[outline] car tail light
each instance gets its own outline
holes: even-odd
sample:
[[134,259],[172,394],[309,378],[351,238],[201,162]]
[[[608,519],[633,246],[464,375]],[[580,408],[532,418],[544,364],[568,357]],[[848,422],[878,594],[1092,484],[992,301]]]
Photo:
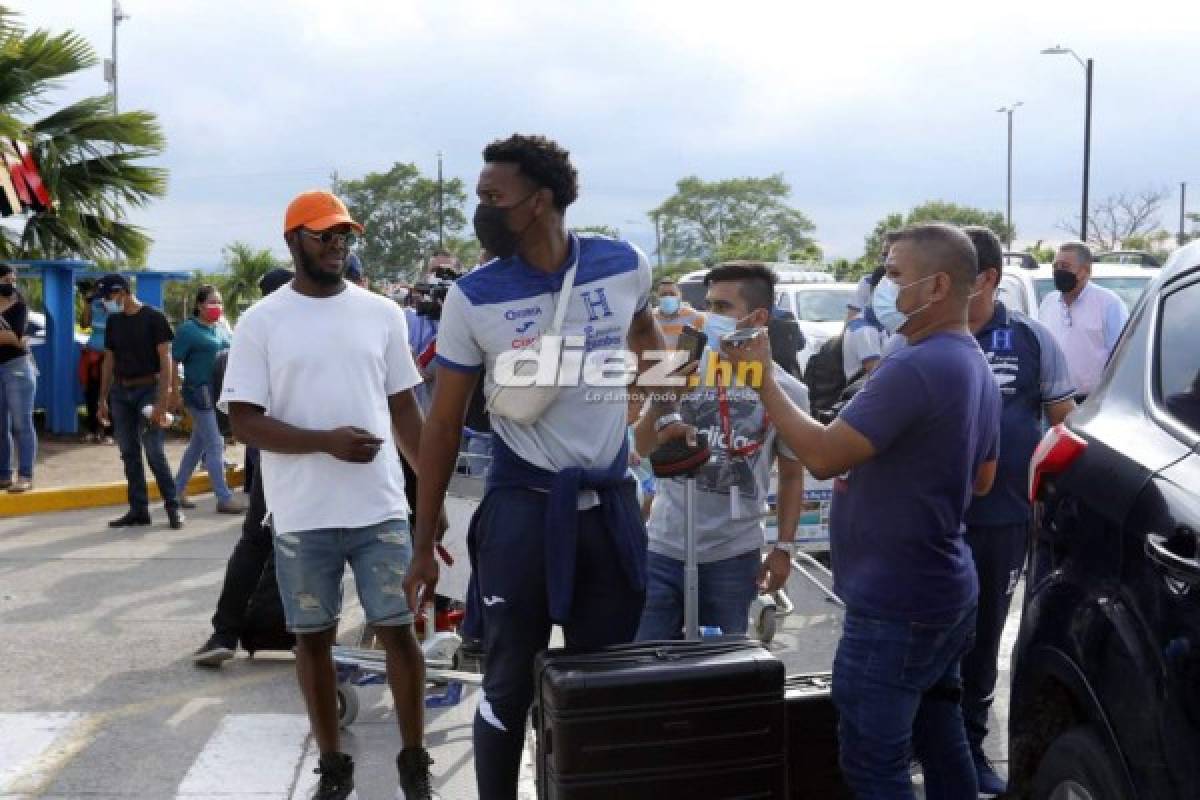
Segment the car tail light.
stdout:
[[1060,422],[1047,431],[1032,456],[1030,465],[1029,496],[1031,502],[1035,502],[1039,494],[1042,479],[1044,475],[1061,473],[1071,465],[1087,448],[1087,442]]

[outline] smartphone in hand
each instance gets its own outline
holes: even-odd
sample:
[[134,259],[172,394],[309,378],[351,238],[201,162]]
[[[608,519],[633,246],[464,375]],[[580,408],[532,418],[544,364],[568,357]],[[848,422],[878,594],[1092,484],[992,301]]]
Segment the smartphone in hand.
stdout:
[[688,356],[685,365],[698,361],[702,357],[707,339],[703,333],[689,325],[685,324],[677,340],[676,350],[688,352]]

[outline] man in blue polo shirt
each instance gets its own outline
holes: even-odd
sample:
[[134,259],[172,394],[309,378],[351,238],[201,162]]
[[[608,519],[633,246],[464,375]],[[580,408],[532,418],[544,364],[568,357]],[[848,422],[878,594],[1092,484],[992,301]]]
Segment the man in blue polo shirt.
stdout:
[[[760,394],[781,439],[817,479],[836,478],[830,524],[835,590],[847,606],[833,671],[833,698],[839,712],[840,765],[856,797],[912,799],[910,760],[914,754],[923,767],[927,797],[969,798],[977,795],[977,780],[966,738],[960,703],[960,661],[973,641],[978,587],[974,567],[962,533],[964,515],[973,496],[989,492],[996,469],[1001,401],[995,380],[967,325],[967,306],[978,272],[976,252],[964,232],[947,225],[926,223],[898,232],[886,258],[886,272],[871,300],[876,317],[889,332],[906,334],[908,346],[882,360],[833,424],[822,426],[794,405],[766,370]],[[768,355],[761,336],[743,348],[727,345],[722,349],[733,360],[764,362]]]
[[[534,694],[533,659],[548,643],[552,624],[562,624],[568,648],[590,649],[632,640],[638,627],[646,585],[646,538],[633,480],[627,477],[626,391],[595,389],[575,380],[560,388],[539,416],[532,420],[502,400],[497,358],[537,343],[553,326],[560,300],[565,302],[561,335],[582,345],[590,356],[628,348],[638,355],[664,347],[649,304],[653,276],[645,256],[626,241],[568,234],[563,212],[577,197],[577,175],[566,151],[545,137],[515,135],[487,146],[477,188],[476,235],[495,259],[458,280],[446,296],[437,342],[438,379],[421,442],[414,560],[405,583],[414,604],[418,590],[431,599],[438,573],[433,551],[436,518],[459,449],[461,426],[481,368],[491,411],[493,455],[487,491],[472,521],[468,543],[487,659],[479,708],[474,723],[474,753],[479,798],[515,799],[526,718]],[[675,422],[681,436],[691,429]]]
[[1002,398],[1000,456],[993,490],[974,500],[966,513],[967,537],[980,583],[975,644],[962,661],[963,708],[966,727],[982,794],[997,794],[1005,791],[1005,782],[995,772],[984,753],[983,742],[988,732],[987,721],[997,678],[997,657],[1011,598],[1025,560],[1031,514],[1027,484],[1030,459],[1041,437],[1043,420],[1052,425],[1060,422],[1075,408],[1075,390],[1063,352],[1047,327],[1007,308],[995,297],[1003,266],[1003,247],[994,233],[984,227],[972,226],[963,229],[973,242],[979,259],[979,275],[968,311],[968,323],[997,380]]

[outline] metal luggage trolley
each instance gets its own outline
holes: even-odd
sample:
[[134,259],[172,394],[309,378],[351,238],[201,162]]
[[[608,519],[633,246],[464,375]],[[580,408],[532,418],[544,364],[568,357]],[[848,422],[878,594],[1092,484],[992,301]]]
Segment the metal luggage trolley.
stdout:
[[[466,553],[466,535],[469,522],[484,493],[486,476],[491,460],[490,450],[491,434],[478,432],[465,427],[458,459],[447,490],[446,509],[450,525],[437,551],[444,565],[443,579],[439,581],[439,593],[459,602],[464,601],[469,570]],[[458,631],[462,618],[461,608],[435,614],[431,606],[423,610],[424,632],[420,644],[425,659],[427,688],[435,690],[427,693],[425,703],[428,708],[456,705],[462,698],[464,685],[479,685],[483,676],[473,669],[462,651],[463,641]],[[386,658],[383,650],[375,646],[369,626],[364,626],[356,646],[334,646],[333,657],[336,671],[339,724],[344,728],[354,723],[359,711],[358,687],[386,683]]]

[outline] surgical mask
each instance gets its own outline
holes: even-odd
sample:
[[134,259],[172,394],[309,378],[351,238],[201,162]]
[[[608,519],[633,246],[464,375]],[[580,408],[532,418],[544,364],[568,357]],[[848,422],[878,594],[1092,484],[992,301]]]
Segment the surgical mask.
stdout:
[[10,297],[15,294],[16,288],[13,284],[0,284],[0,297]]
[[924,305],[910,313],[906,314],[897,309],[898,296],[901,291],[936,277],[936,275],[930,275],[899,287],[888,275],[881,279],[872,296],[871,307],[880,323],[889,333],[894,334],[904,327],[911,318],[928,308],[931,302]]
[[720,339],[736,331],[743,320],[709,312],[706,317],[704,329],[708,342],[708,347],[717,352],[720,348]]
[[1053,269],[1053,278],[1056,289],[1063,293],[1068,293],[1074,290],[1078,283],[1078,279],[1076,275],[1068,270],[1060,269]]
[[201,318],[208,323],[215,323],[221,318],[223,311],[223,307],[218,304],[207,304],[201,307]]
[[665,314],[670,315],[674,315],[678,313],[680,309],[680,298],[673,296],[663,296],[659,302],[659,309]]
[[114,314],[122,312],[122,306],[120,302],[116,300],[103,300],[104,306],[107,312]]
[[483,248],[499,258],[509,258],[516,253],[522,236],[534,220],[533,219],[519,232],[513,232],[508,223],[509,212],[524,203],[538,191],[534,190],[523,198],[510,206],[498,206],[481,204],[477,207],[474,215],[473,224],[476,236]]

